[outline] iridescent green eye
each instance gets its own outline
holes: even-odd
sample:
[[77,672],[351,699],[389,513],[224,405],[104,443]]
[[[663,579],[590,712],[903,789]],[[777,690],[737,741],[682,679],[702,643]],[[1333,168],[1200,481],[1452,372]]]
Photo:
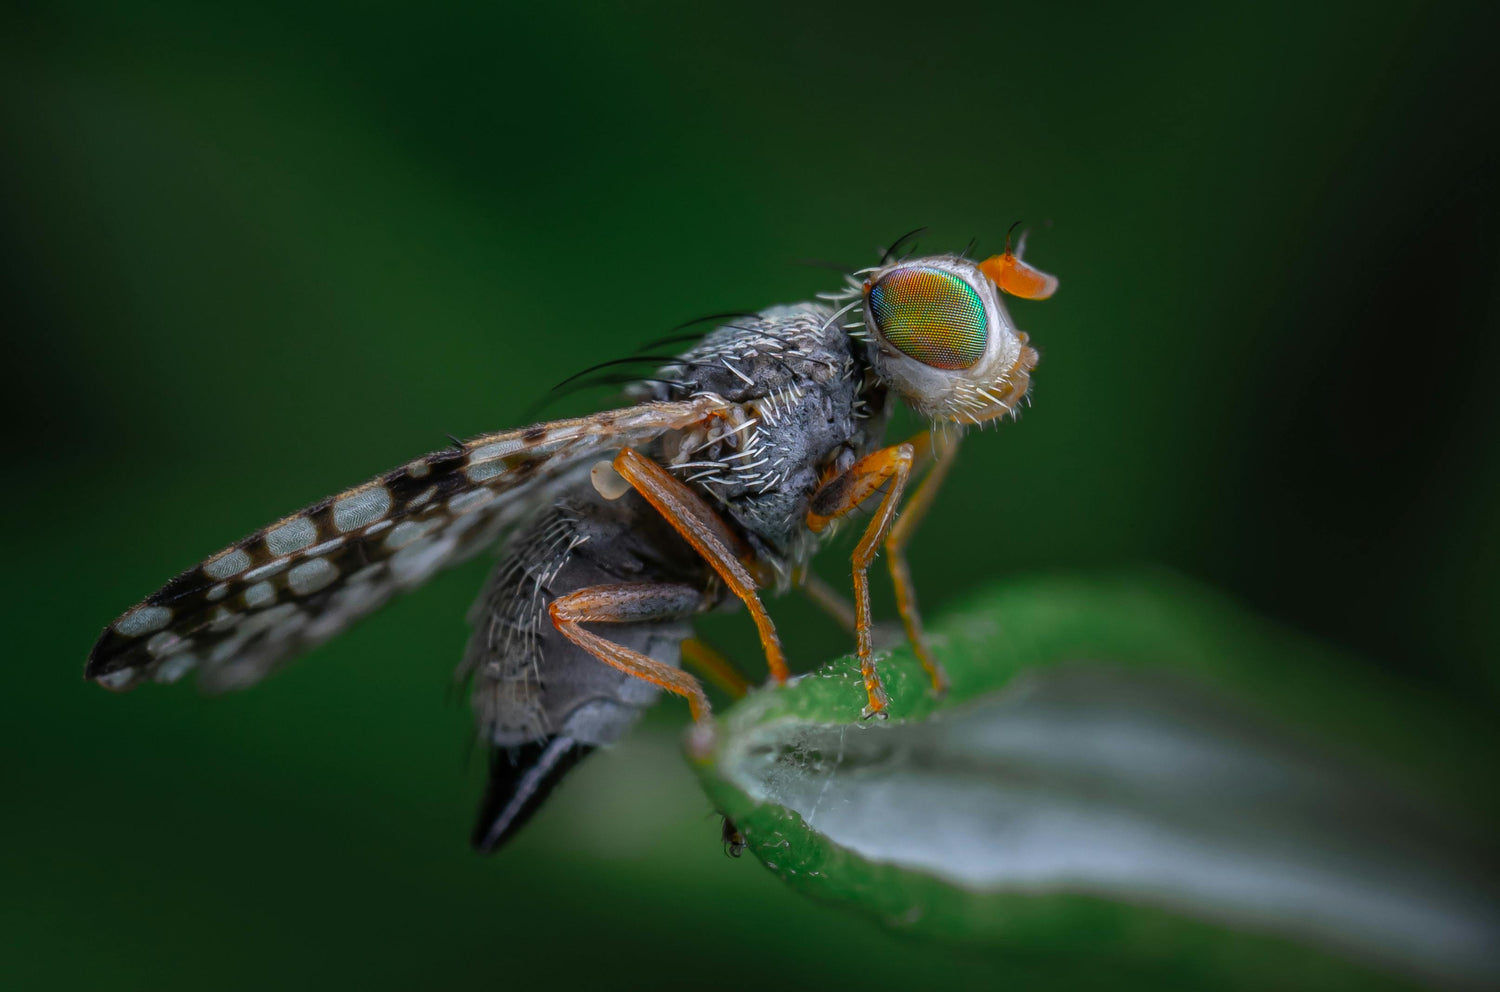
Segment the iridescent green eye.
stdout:
[[868,309],[880,334],[901,352],[931,367],[947,370],[966,369],[976,364],[984,354],[988,320],[984,303],[975,289],[958,276],[939,269],[914,266],[895,270],[881,278],[868,292]]

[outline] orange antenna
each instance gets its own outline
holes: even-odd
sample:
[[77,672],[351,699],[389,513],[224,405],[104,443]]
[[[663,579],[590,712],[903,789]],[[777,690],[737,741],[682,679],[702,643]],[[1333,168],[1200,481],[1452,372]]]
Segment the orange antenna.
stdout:
[[1011,251],[1011,235],[1020,222],[1013,224],[1007,234],[1005,251],[1000,255],[993,256],[979,263],[979,268],[1003,291],[1011,295],[1026,299],[1040,300],[1048,298],[1056,292],[1059,284],[1057,277],[1044,272],[1022,261],[1021,254],[1024,249],[1027,232],[1023,232],[1017,242],[1015,250]]

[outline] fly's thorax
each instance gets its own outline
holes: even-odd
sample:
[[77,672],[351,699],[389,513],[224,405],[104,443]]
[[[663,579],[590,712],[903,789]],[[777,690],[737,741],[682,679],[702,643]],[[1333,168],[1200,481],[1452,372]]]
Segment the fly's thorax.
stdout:
[[999,289],[976,263],[957,256],[939,256],[893,262],[868,272],[860,289],[863,324],[873,346],[871,360],[875,375],[920,414],[936,420],[978,424],[1013,412],[1028,391],[1030,371],[1038,359],[1025,334],[1017,329],[1001,299]]
[[867,449],[881,440],[887,406],[885,388],[871,374],[868,343],[846,330],[847,313],[820,301],[767,308],[717,327],[675,364],[664,365],[657,379],[678,382],[658,396],[676,400],[711,391],[730,402],[697,425],[666,435],[653,455],[679,479],[695,489],[741,534],[759,559],[774,563],[779,573],[806,559],[814,545],[804,525],[808,502],[830,460],[842,452]]
[[757,559],[773,567],[777,585],[790,578],[791,569],[805,562],[817,545],[816,538],[806,528],[805,519],[812,495],[833,464],[846,462],[879,443],[884,422],[883,408],[878,415],[865,415],[858,404],[859,386],[847,378],[822,389],[783,389],[733,405],[696,428],[664,439],[659,457],[672,474],[697,490],[743,539]]

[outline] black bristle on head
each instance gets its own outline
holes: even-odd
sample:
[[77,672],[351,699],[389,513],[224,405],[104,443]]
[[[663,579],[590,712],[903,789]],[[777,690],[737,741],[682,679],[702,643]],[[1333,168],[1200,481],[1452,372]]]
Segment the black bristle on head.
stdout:
[[926,230],[925,226],[911,230],[897,239],[882,253],[881,266],[888,264],[892,259],[897,257],[902,250],[916,237]]

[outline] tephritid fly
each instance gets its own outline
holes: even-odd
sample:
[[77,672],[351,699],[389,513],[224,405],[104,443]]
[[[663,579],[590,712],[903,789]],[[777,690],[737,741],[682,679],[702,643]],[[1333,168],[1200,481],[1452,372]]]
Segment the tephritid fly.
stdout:
[[[838,600],[806,570],[822,532],[866,503],[876,507],[853,553],[854,600],[851,621],[864,680],[866,716],[884,716],[889,706],[873,657],[867,570],[883,543],[908,637],[939,693],[947,680],[924,640],[903,549],[952,463],[957,433],[926,432],[891,446],[883,438],[896,397],[937,424],[978,425],[1013,413],[1026,395],[1037,356],[1006,311],[1000,293],[1041,300],[1054,293],[1057,280],[1025,264],[1008,246],[1004,253],[978,262],[956,255],[886,259],[817,301],[770,308],[717,326],[695,347],[628,389],[635,406],[483,437],[435,452],[276,522],[178,576],[105,630],[91,652],[85,675],[112,689],[125,690],[147,679],[170,683],[196,667],[208,689],[243,688],[444,568],[504,540],[500,561],[470,616],[474,630],[459,672],[471,680],[480,733],[491,752],[490,785],[472,838],[477,847],[491,851],[521,827],[567,770],[591,750],[619,739],[663,689],[685,697],[696,721],[710,720],[710,705],[698,680],[678,668],[685,659],[732,689],[744,683],[709,647],[691,638],[689,619],[734,596],[756,623],[772,679],[785,682],[789,667],[758,590],[805,587],[826,604]],[[927,472],[897,521],[908,481]]]

